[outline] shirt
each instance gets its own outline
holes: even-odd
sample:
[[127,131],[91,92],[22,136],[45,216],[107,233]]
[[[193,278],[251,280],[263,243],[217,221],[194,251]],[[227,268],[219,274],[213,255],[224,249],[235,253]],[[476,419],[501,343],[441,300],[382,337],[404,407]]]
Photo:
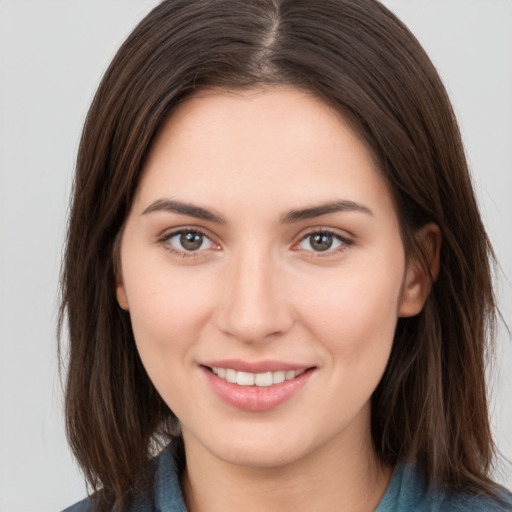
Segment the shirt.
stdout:
[[[484,495],[473,495],[458,493],[443,493],[428,487],[420,471],[411,464],[399,464],[395,469],[388,487],[375,512],[512,512],[512,495],[504,489],[502,494],[503,504]],[[154,460],[156,465],[155,482],[150,495],[145,494],[137,497],[130,512],[188,512],[181,489],[178,465],[172,447],[166,447]],[[64,512],[92,512],[90,500],[86,499],[68,508]]]

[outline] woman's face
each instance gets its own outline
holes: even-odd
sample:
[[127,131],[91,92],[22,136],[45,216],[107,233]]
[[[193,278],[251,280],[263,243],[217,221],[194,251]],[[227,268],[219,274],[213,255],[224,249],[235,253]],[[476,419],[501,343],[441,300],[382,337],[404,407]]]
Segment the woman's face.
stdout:
[[121,272],[117,284],[118,303],[130,312],[137,347],[144,366],[161,396],[180,420],[186,446],[214,458],[249,466],[277,466],[297,461],[326,449],[329,453],[370,444],[370,397],[380,380],[388,360],[398,316],[414,314],[422,307],[414,292],[414,272],[407,267],[396,213],[387,185],[377,171],[370,152],[344,121],[319,100],[294,89],[279,88],[234,92],[213,91],[193,97],[177,108],[162,130],[150,154],[121,238]]

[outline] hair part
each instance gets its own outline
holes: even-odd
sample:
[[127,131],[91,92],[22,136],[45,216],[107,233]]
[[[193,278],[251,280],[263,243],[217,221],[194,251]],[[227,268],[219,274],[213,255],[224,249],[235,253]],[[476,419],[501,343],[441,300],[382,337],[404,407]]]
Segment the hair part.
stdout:
[[473,492],[496,493],[496,486],[488,476],[495,452],[489,425],[484,370],[486,340],[494,325],[495,309],[491,272],[492,250],[480,218],[455,117],[438,74],[413,34],[389,11],[375,0],[177,0],[161,2],[133,31],[118,52],[104,76],[89,111],[79,147],[62,280],[60,329],[67,318],[70,345],[65,402],[68,440],[93,490],[104,490],[96,496],[98,506],[122,510],[130,500],[151,457],[162,443],[179,438],[176,418],[154,388],[138,356],[128,313],[117,306],[115,287],[118,237],[129,211],[147,156],[160,129],[177,104],[196,92],[211,88],[237,89],[258,86],[292,86],[319,97],[347,119],[372,152],[396,202],[406,252],[422,261],[422,250],[413,236],[418,228],[432,221],[439,226],[443,238],[440,273],[422,312],[416,317],[399,319],[389,364],[372,398],[372,434],[376,452],[383,462],[415,461],[433,485]]

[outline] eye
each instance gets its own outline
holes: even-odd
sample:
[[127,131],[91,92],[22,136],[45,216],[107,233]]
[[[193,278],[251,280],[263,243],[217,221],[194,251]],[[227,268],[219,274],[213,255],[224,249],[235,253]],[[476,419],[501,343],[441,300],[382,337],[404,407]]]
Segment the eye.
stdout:
[[215,247],[214,243],[204,234],[195,230],[185,229],[187,230],[181,230],[177,232],[176,231],[164,236],[161,241],[167,243],[173,251],[184,253],[197,252]]
[[297,247],[303,250],[317,252],[332,252],[343,246],[350,245],[350,241],[339,235],[328,231],[322,231],[311,233],[302,238]]

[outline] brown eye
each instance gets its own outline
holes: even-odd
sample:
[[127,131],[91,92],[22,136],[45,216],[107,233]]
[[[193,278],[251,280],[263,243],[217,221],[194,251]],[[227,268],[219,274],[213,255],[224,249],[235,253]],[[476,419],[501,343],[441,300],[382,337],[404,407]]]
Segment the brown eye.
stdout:
[[201,248],[203,241],[204,237],[200,233],[190,232],[185,232],[180,235],[180,243],[183,248],[188,251],[195,251]]
[[189,230],[183,230],[172,233],[164,238],[163,240],[171,246],[174,251],[185,253],[192,252],[196,252],[214,247],[213,242],[205,235],[199,231]]
[[307,235],[300,241],[299,248],[303,250],[315,252],[323,252],[332,251],[344,245],[350,245],[350,241],[334,233],[326,232],[315,232]]
[[325,251],[331,248],[333,241],[333,236],[329,234],[319,233],[310,236],[310,244],[313,250],[318,251]]

